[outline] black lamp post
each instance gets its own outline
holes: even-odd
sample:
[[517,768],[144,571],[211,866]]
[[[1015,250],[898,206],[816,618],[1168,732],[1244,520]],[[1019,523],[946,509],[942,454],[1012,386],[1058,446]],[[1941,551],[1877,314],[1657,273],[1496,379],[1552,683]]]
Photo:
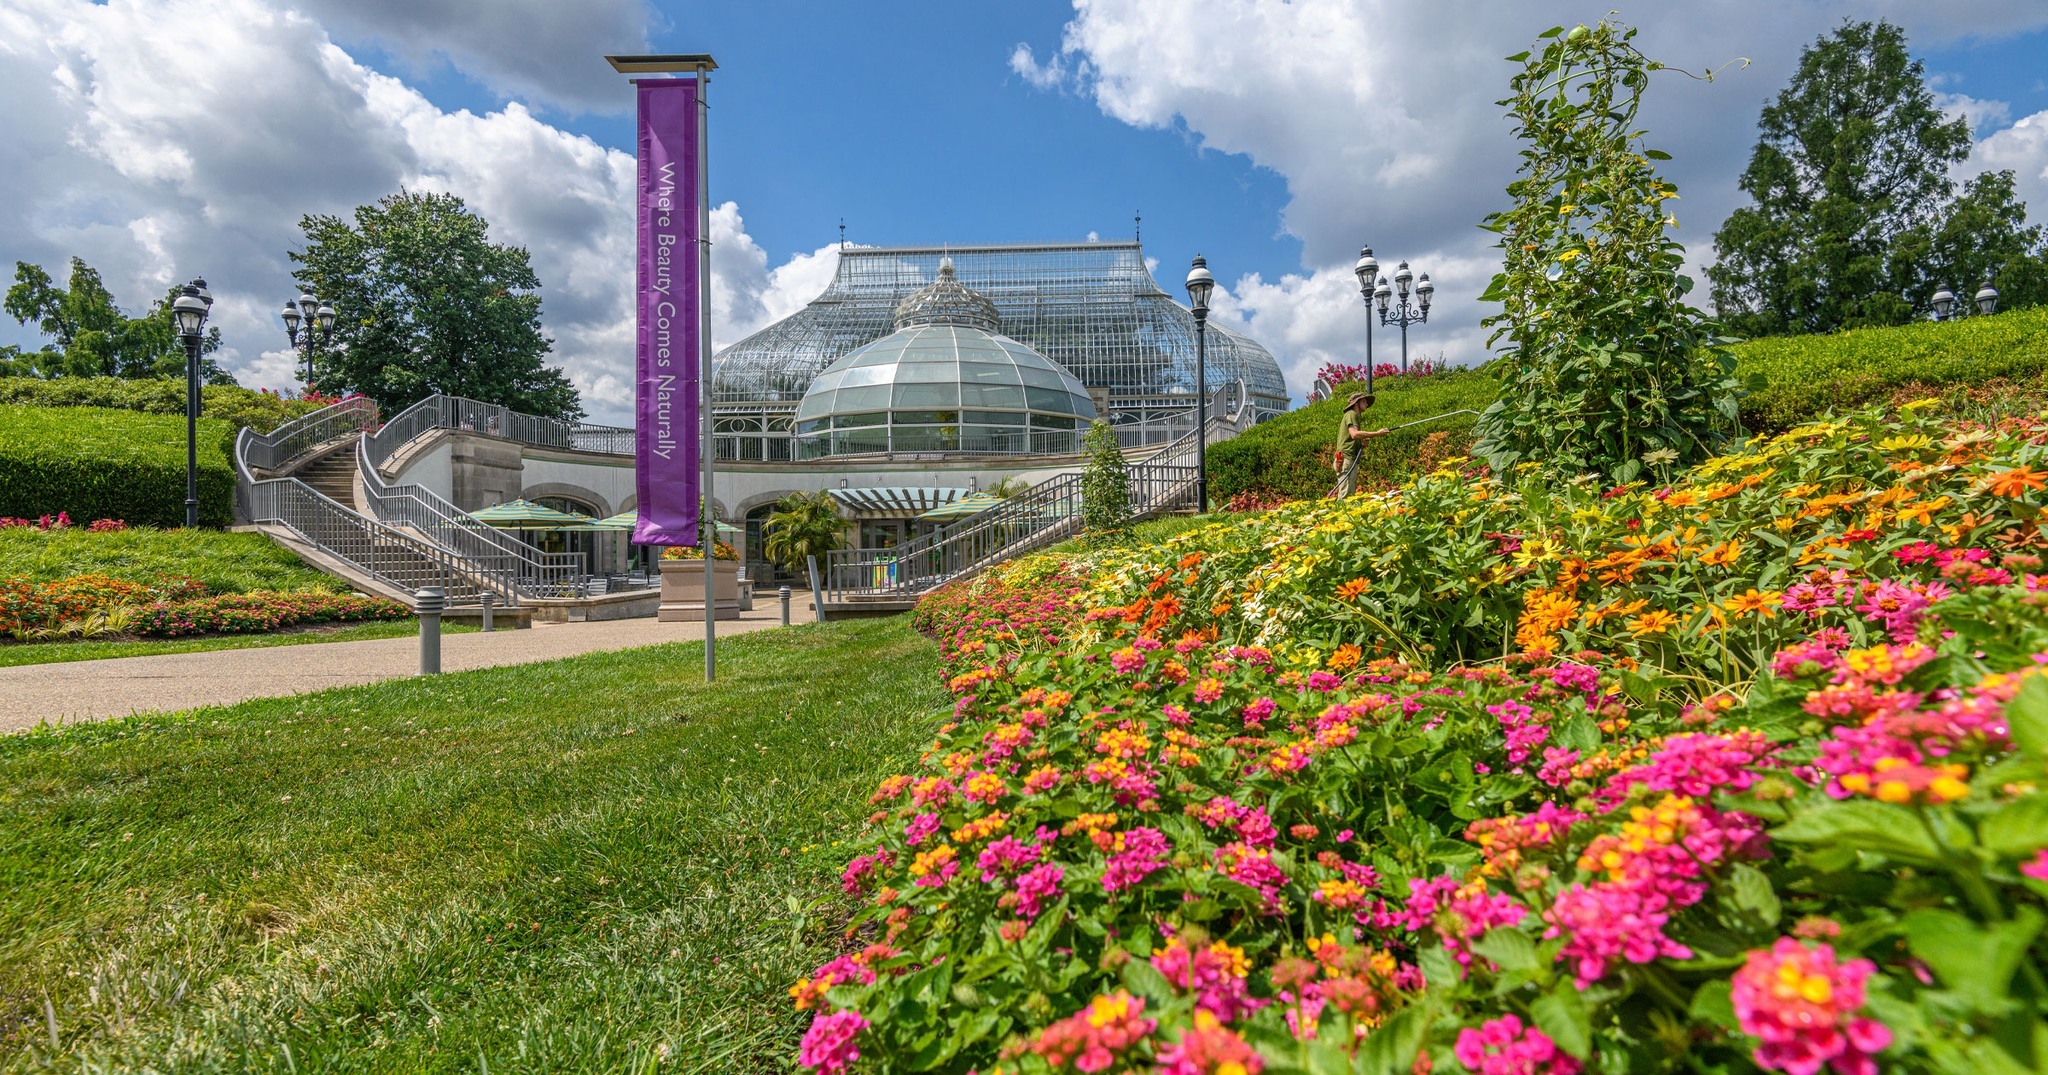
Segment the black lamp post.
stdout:
[[1198,512],[1207,513],[1206,449],[1207,427],[1206,355],[1205,338],[1209,299],[1215,283],[1203,257],[1196,255],[1185,285],[1190,296],[1196,331],[1197,351],[1197,468]]
[[[317,329],[318,343],[323,345],[331,340],[332,328],[336,316],[333,308],[308,292],[303,292],[294,300],[287,300],[281,312],[290,342],[303,351],[305,363],[305,384],[310,388],[313,383],[313,354]],[[302,320],[305,331],[301,333]]]
[[1359,278],[1361,294],[1368,310],[1366,349],[1366,394],[1372,395],[1374,377],[1373,366],[1372,343],[1374,288],[1380,267],[1370,247],[1361,247],[1361,255],[1355,267],[1355,275]]
[[[1406,337],[1408,325],[1426,323],[1434,289],[1427,273],[1421,274],[1419,280],[1411,272],[1407,263],[1403,261],[1398,264],[1392,289],[1385,277],[1380,277],[1373,291],[1373,298],[1377,301],[1379,321],[1383,325],[1395,324],[1401,328],[1401,372],[1407,373]],[[1411,302],[1411,285],[1416,301]],[[1398,301],[1394,301],[1398,292]]]
[[[1931,297],[1936,321],[1950,320],[1968,315],[1968,308],[1958,303],[1956,295],[1944,284],[1939,284],[1937,292]],[[1973,297],[1980,314],[1989,316],[1995,312],[2000,293],[1987,280]]]
[[187,417],[186,517],[185,524],[189,529],[198,527],[198,511],[196,453],[196,422],[200,409],[200,359],[203,328],[213,299],[201,277],[183,286],[171,307],[178,334],[186,349]]

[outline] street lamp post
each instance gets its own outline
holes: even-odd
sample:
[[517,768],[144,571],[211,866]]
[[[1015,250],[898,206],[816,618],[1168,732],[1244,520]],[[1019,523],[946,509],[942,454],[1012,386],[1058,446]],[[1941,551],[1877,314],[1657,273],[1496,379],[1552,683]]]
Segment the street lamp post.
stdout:
[[171,304],[177,332],[186,349],[186,371],[187,389],[186,412],[187,421],[186,512],[185,524],[189,529],[198,527],[198,512],[196,450],[196,422],[200,409],[200,363],[202,332],[213,299],[202,278],[196,278],[181,288],[179,296]]
[[[313,355],[317,328],[318,343],[324,345],[331,340],[333,323],[336,315],[332,306],[318,299],[309,292],[303,292],[294,300],[287,300],[281,312],[291,344],[303,351],[305,366],[304,383],[311,389],[313,382]],[[304,321],[303,336],[300,328]]]
[[[1412,274],[1407,263],[1403,261],[1398,264],[1392,289],[1385,277],[1380,277],[1373,291],[1373,298],[1377,300],[1379,321],[1383,325],[1397,324],[1401,330],[1401,372],[1407,373],[1406,337],[1408,325],[1426,323],[1434,289],[1427,273],[1420,274],[1419,280]],[[1416,301],[1410,302],[1411,285]]]
[[1355,273],[1360,283],[1361,294],[1368,310],[1366,342],[1366,395],[1372,395],[1374,378],[1372,344],[1374,287],[1380,267],[1370,247],[1361,247],[1361,255],[1355,267]]
[[[1968,316],[1967,306],[1959,304],[1956,295],[1944,284],[1940,284],[1932,299],[1935,320],[1942,321]],[[1974,296],[1974,301],[1980,315],[1992,315],[1995,311],[2000,294],[1987,279]]]
[[1208,508],[1206,458],[1207,419],[1206,360],[1205,341],[1209,299],[1215,283],[1203,257],[1198,254],[1194,259],[1185,285],[1190,296],[1196,331],[1197,353],[1197,429],[1196,433],[1198,513],[1206,513]]

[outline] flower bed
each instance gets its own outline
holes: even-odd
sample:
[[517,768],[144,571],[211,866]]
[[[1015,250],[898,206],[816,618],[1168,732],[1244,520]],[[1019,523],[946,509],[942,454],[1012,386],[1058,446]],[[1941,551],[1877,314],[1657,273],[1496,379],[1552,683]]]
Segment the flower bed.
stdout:
[[62,637],[97,637],[125,634],[141,637],[169,638],[208,633],[255,633],[305,624],[341,623],[403,619],[411,614],[404,604],[386,599],[313,592],[257,592],[210,596],[202,583],[180,576],[162,576],[148,585],[97,574],[86,574],[38,584],[22,577],[0,581],[0,632],[19,638]]
[[1294,507],[1175,537],[1158,548],[1029,561],[935,597],[919,622],[942,635],[957,706],[918,769],[884,782],[844,887],[861,898],[847,951],[790,990],[814,1019],[799,1060],[816,1069],[1500,1072],[2026,1070],[2040,1042],[2048,875],[2048,627],[2038,555],[2042,426],[1950,431],[1917,414],[1893,429],[1868,416],[1806,429],[1709,464],[1667,487],[1551,490],[1443,473],[1390,496]]

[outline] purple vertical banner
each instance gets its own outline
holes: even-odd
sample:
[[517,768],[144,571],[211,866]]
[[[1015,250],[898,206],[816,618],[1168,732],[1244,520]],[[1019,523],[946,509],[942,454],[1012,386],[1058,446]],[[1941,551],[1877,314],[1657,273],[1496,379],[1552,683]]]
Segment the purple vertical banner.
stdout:
[[631,541],[639,544],[696,546],[699,541],[701,478],[699,223],[698,85],[694,79],[644,79],[638,81],[636,437],[636,486],[638,517]]

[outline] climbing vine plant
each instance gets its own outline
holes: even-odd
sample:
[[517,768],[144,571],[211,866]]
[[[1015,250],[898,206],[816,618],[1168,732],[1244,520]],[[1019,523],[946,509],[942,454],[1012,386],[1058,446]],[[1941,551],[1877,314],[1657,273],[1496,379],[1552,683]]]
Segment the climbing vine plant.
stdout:
[[1485,218],[1484,227],[1499,234],[1505,263],[1481,298],[1503,306],[1483,323],[1510,345],[1492,367],[1505,383],[1499,399],[1481,417],[1475,451],[1499,471],[1530,461],[1571,475],[1596,471],[1620,482],[1705,458],[1737,428],[1737,383],[1719,326],[1685,301],[1693,282],[1681,272],[1684,249],[1669,233],[1678,225],[1667,204],[1678,196],[1675,186],[1658,175],[1653,162],[1671,159],[1665,152],[1645,148],[1636,117],[1651,74],[1667,69],[1633,47],[1634,28],[1604,21],[1595,27],[1554,28],[1541,35],[1536,48],[1508,59],[1524,66],[1511,82],[1512,96],[1502,101],[1525,145],[1517,178],[1507,188],[1513,207]]

